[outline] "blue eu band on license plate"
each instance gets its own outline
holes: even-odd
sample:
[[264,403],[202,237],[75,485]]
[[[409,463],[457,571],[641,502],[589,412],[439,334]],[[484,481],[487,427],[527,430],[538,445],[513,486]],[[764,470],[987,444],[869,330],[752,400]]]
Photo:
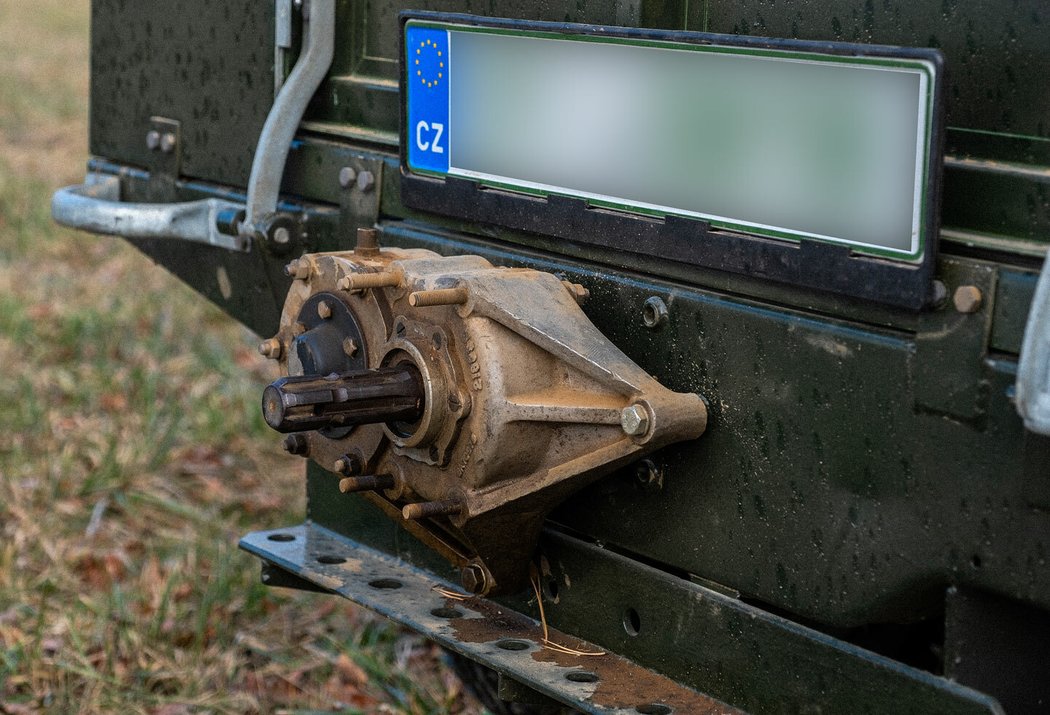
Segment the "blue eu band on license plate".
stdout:
[[407,65],[409,89],[409,124],[411,134],[409,148],[410,164],[414,169],[447,174],[450,167],[448,135],[450,108],[450,77],[449,32],[444,29],[411,25],[407,31]]
[[858,253],[921,262],[928,239],[924,219],[930,171],[933,88],[937,67],[921,58],[832,55],[806,49],[771,49],[555,33],[411,20],[405,24],[406,168],[418,174],[469,178],[487,185],[539,195],[580,197],[593,205],[646,214],[696,217],[719,227],[772,238],[845,244]]

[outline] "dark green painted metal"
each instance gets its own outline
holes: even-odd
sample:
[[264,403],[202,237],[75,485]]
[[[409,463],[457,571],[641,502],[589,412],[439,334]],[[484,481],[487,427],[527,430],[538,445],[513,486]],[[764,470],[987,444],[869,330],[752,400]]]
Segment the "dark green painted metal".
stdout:
[[[1012,237],[1042,245],[1050,242],[1050,178],[1050,130],[1044,124],[1050,97],[1042,92],[1043,11],[1036,0],[1015,3],[1002,11],[978,2],[862,3],[856,0],[791,6],[751,0],[721,3],[636,1],[608,2],[460,2],[446,0],[414,4],[413,9],[453,10],[527,19],[635,25],[775,36],[939,46],[946,52],[950,77],[948,155],[987,162],[981,166],[949,166],[945,178],[943,224],[953,230],[976,232],[1009,255],[1011,249],[1002,239]],[[135,166],[146,166],[150,159],[144,140],[151,115],[179,119],[184,125],[184,175],[240,186],[247,181],[254,144],[273,96],[272,58],[273,6],[263,1],[201,5],[193,0],[96,1],[93,8],[91,152]],[[331,76],[312,103],[305,126],[334,138],[371,146],[396,144],[398,101],[396,85],[396,13],[403,5],[392,1],[352,3],[344,0],[337,7],[341,33]],[[327,191],[303,194],[319,201]]]
[[[640,488],[630,469],[611,476],[570,500],[551,521],[632,558],[577,544],[563,552],[572,584],[549,614],[564,627],[730,698],[775,712],[772,685],[812,694],[873,669],[888,689],[898,685],[864,653],[756,611],[708,597],[681,601],[685,575],[724,585],[755,603],[826,628],[941,617],[945,588],[958,584],[1050,609],[1050,479],[1050,440],[1024,433],[1011,401],[1016,360],[1039,261],[1050,239],[1050,138],[1044,9],[1034,0],[997,5],[972,1],[774,3],[769,1],[423,2],[412,7],[514,17],[939,46],[948,59],[950,108],[939,277],[949,297],[939,309],[913,314],[752,278],[693,268],[657,256],[646,258],[409,211],[400,203],[396,146],[396,12],[400,3],[340,1],[336,64],[290,154],[284,185],[289,208],[307,207],[307,240],[295,251],[351,248],[354,227],[379,218],[384,243],[482,255],[501,265],[526,265],[558,273],[591,289],[586,313],[621,349],[672,389],[698,391],[711,401],[711,428],[701,440],[653,456],[664,475],[662,490]],[[259,129],[272,100],[273,3],[263,0],[213,4],[192,0],[93,1],[91,148],[105,171],[123,171],[128,199],[229,197],[243,191]],[[262,336],[274,332],[288,282],[282,257],[261,246],[244,255],[197,245],[137,242],[148,254]],[[452,569],[366,501],[337,493],[332,475],[314,468],[307,479],[310,519],[452,579]],[[181,174],[175,177],[146,150],[145,134],[154,115],[180,121]],[[652,630],[630,639],[603,608],[609,594],[663,609]],[[370,196],[339,187],[340,168],[385,165]],[[641,324],[642,303],[655,294],[669,306],[668,324],[656,332]],[[950,294],[964,284],[982,289],[983,305],[974,315],[955,312]],[[850,701],[824,700],[825,711],[861,711],[862,702],[888,703],[861,682]],[[836,666],[812,654],[852,653]]]
[[257,138],[273,100],[274,4],[266,0],[230,0],[219,3],[194,0],[93,0],[92,5],[91,43],[90,152],[142,168],[151,162],[145,139],[153,115],[180,120],[184,139],[183,174],[196,178],[240,186],[246,185]]
[[999,275],[990,343],[990,350],[1012,354],[1019,354],[1025,326],[1024,318],[1027,313],[1027,308],[1031,303],[1037,279],[1037,274],[1005,270],[1000,270]]
[[1050,11],[1041,0],[1019,0],[1007,3],[958,0],[829,0],[801,3],[777,3],[770,0],[712,0],[686,3],[688,29],[739,34],[938,48],[944,52],[949,69],[947,90],[948,126],[1050,139],[1050,97],[1045,86],[1046,23],[1050,22]]

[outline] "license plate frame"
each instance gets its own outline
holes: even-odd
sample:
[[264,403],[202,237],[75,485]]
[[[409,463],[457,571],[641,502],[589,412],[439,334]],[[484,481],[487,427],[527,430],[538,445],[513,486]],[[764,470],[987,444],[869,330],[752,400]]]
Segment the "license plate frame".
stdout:
[[[932,275],[937,243],[943,126],[943,58],[937,50],[730,36],[700,33],[523,21],[444,13],[408,12],[401,14],[402,72],[401,170],[403,199],[409,206],[466,219],[644,255],[752,275],[913,309],[928,305],[932,299]],[[446,34],[450,42],[465,43],[466,35],[513,38],[533,38],[608,47],[682,49],[752,57],[780,59],[797,64],[802,60],[853,67],[905,67],[921,78],[912,212],[913,243],[905,250],[890,250],[803,231],[763,230],[744,221],[674,207],[619,200],[570,186],[544,185],[518,177],[471,171],[469,167],[427,165],[418,159],[419,138],[438,140],[435,132],[420,134],[416,75],[436,67],[416,66],[429,46],[414,47],[421,31]],[[456,115],[451,99],[443,122],[446,142],[456,135],[448,123]],[[419,77],[424,89],[431,90],[438,77]],[[453,79],[448,62],[442,64],[443,80]]]

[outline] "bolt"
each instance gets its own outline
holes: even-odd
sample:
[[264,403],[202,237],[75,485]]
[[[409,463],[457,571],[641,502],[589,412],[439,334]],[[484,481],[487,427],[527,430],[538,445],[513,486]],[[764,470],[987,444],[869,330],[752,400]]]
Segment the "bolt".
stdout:
[[340,480],[339,485],[340,492],[345,493],[351,493],[365,491],[372,491],[392,489],[396,487],[396,479],[391,475],[367,475],[356,477],[347,477]]
[[357,187],[360,191],[365,192],[371,191],[375,184],[375,178],[371,171],[362,171],[357,174],[356,182]]
[[294,433],[286,436],[283,442],[284,449],[290,454],[301,456],[307,456],[309,452],[309,443],[305,435],[298,433]]
[[170,132],[165,132],[160,138],[159,146],[162,152],[168,154],[174,151],[176,144],[176,137],[174,133]]
[[402,510],[403,517],[407,520],[417,520],[429,517],[438,516],[447,516],[461,513],[463,509],[463,503],[457,500],[444,500],[440,501],[419,502],[406,505]]
[[461,582],[464,588],[469,592],[475,594],[480,594],[486,592],[487,582],[487,578],[484,568],[478,564],[469,564],[461,569]]
[[317,311],[318,315],[322,320],[326,320],[330,318],[332,314],[332,310],[331,307],[327,301],[320,301],[317,306]]
[[348,188],[355,180],[357,175],[355,170],[351,167],[347,166],[342,168],[339,173],[338,178],[339,183],[342,188]]
[[563,279],[562,283],[566,289],[577,303],[581,305],[585,303],[590,298],[590,291],[582,285],[577,283],[573,283]]
[[953,296],[953,300],[956,310],[961,313],[974,313],[979,310],[982,302],[982,292],[975,286],[967,285],[958,287],[955,291]]
[[282,345],[280,340],[276,338],[271,338],[262,342],[258,348],[261,355],[271,359],[279,359],[282,352]]
[[363,471],[364,465],[361,459],[357,455],[351,454],[346,454],[335,462],[333,467],[333,471],[348,476],[360,474]]
[[291,236],[290,232],[287,228],[282,226],[275,229],[273,236],[273,242],[277,244],[284,245],[289,243]]
[[146,136],[146,142],[147,148],[151,151],[155,151],[159,147],[160,141],[160,133],[155,130],[150,130]]
[[300,280],[304,280],[308,278],[310,274],[310,265],[308,261],[297,259],[287,264],[284,269],[287,276]]
[[650,422],[648,413],[643,405],[637,404],[633,404],[623,409],[621,413],[620,423],[623,430],[627,435],[634,436],[642,436],[648,431]]
[[347,337],[342,342],[342,348],[345,355],[352,358],[357,354],[359,348],[353,338]]
[[469,297],[468,289],[461,287],[456,288],[440,289],[413,292],[409,296],[409,305],[413,307],[424,307],[448,305],[456,305],[466,303]]
[[643,322],[647,328],[654,329],[660,327],[668,320],[668,309],[664,301],[660,298],[656,296],[651,296],[643,303]]
[[390,272],[380,272],[378,273],[366,273],[350,274],[341,279],[338,284],[338,287],[344,290],[356,290],[387,287],[397,286],[401,281],[401,274]]

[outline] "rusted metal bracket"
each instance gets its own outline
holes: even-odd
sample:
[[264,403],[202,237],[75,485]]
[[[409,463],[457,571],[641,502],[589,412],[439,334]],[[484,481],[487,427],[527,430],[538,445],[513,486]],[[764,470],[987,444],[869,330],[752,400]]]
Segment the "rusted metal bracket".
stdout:
[[339,172],[341,227],[343,232],[353,236],[356,229],[372,227],[378,221],[382,186],[384,162],[381,157],[359,154],[350,156]]
[[[457,595],[460,587],[310,522],[291,528],[250,533],[240,541],[240,547],[295,576],[361,604],[422,634],[449,649],[494,668],[500,674],[526,684],[546,696],[587,713],[607,715],[637,715],[641,713],[733,714],[742,712],[617,655],[575,656],[545,648],[541,623],[486,599]],[[549,639],[579,651],[601,652],[597,647],[551,629]]]
[[945,257],[941,259],[940,276],[948,290],[942,310],[924,314],[915,341],[915,351],[910,357],[915,408],[920,411],[943,415],[966,422],[977,423],[985,417],[987,411],[988,391],[985,360],[992,321],[997,274],[992,266],[967,260]]

